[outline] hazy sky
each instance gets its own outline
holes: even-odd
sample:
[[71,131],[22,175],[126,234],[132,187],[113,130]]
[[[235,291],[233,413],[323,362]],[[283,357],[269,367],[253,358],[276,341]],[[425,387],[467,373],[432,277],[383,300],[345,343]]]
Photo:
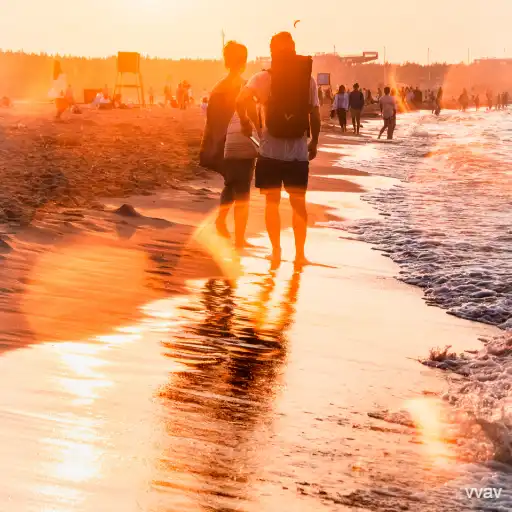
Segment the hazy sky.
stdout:
[[[427,62],[427,47],[431,48],[431,60],[453,62],[466,61],[468,47],[472,58],[491,56],[512,56],[512,41],[510,34],[512,15],[512,0],[317,0],[178,0],[0,0],[0,48],[97,56],[113,55],[119,50],[136,51],[153,56],[174,58],[189,57],[218,58],[221,46],[221,29],[225,30],[227,39],[236,39],[248,46],[251,57],[267,55],[270,35],[281,30],[290,30],[295,35],[299,51],[306,53],[333,51],[334,44],[339,53],[353,53],[365,50],[382,52],[385,45],[388,60],[393,62],[410,61]],[[297,29],[293,29],[294,19],[302,19]]]

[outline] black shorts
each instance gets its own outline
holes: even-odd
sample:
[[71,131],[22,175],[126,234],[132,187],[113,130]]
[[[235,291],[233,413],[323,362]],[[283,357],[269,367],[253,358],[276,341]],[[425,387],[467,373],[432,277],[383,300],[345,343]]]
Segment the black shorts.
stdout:
[[297,192],[306,192],[308,184],[309,170],[309,161],[284,161],[262,157],[258,157],[255,174],[256,178],[255,186],[263,192],[276,189],[281,190],[283,184],[285,189],[288,193]]

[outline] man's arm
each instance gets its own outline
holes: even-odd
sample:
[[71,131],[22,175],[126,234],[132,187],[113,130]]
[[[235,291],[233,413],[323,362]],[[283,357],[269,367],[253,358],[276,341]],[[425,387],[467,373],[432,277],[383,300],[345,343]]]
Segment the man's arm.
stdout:
[[310,115],[311,140],[308,147],[309,156],[309,160],[312,160],[316,157],[320,131],[321,127],[321,123],[320,110],[318,106],[312,108]]
[[251,120],[259,133],[259,124],[256,109],[256,105],[254,99],[255,95],[255,91],[248,87],[243,87],[236,101],[236,111],[239,117],[241,123],[242,131],[245,135],[250,136],[252,135],[252,131]]

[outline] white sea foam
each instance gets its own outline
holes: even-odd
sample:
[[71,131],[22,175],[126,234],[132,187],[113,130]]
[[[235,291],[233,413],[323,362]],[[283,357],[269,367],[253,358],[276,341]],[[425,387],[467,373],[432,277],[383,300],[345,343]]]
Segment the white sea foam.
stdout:
[[[426,365],[442,369],[457,377],[451,380],[443,399],[452,406],[446,420],[457,437],[459,456],[468,463],[460,466],[459,478],[427,495],[417,497],[422,506],[417,510],[512,510],[512,331],[512,272],[512,149],[511,144],[512,116],[509,112],[448,113],[438,118],[429,115],[417,114],[400,117],[398,134],[401,144],[379,145],[376,151],[363,150],[343,158],[340,163],[346,166],[400,179],[402,183],[388,189],[372,191],[363,197],[381,213],[381,218],[352,222],[332,222],[330,226],[354,232],[400,265],[400,280],[424,288],[426,302],[447,309],[450,314],[499,326],[505,331],[503,335],[487,341],[479,353],[454,357],[440,362],[424,361]],[[466,497],[465,488],[482,488],[491,487],[504,489],[499,499],[490,501]],[[380,126],[368,124],[369,130],[377,130]]]
[[349,229],[376,246],[401,266],[400,279],[423,288],[428,302],[446,308],[452,314],[469,319],[497,325],[504,329],[512,329],[512,177],[509,172],[512,159],[512,147],[504,140],[512,127],[512,115],[504,113],[448,115],[437,119],[432,116],[418,115],[400,119],[404,139],[400,145],[378,145],[379,150],[362,152],[343,159],[344,164],[401,179],[403,184],[384,190],[378,190],[366,195],[366,199],[382,213],[382,219],[362,221],[348,227],[343,222],[334,226]]

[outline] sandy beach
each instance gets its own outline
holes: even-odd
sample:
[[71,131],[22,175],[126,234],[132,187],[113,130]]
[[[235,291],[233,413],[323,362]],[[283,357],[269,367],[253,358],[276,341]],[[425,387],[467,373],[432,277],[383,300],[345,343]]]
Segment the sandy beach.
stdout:
[[4,477],[0,487],[2,510],[104,511],[227,510],[260,511],[366,510],[463,511],[458,494],[461,462],[470,462],[453,426],[445,423],[449,406],[440,399],[452,376],[419,365],[431,347],[451,345],[456,352],[480,348],[479,338],[495,336],[497,328],[449,316],[442,309],[425,306],[421,291],[396,280],[398,266],[353,236],[325,226],[333,219],[379,217],[379,212],[360,199],[363,192],[393,185],[394,180],[343,167],[343,148],[358,141],[338,140],[332,129],[322,133],[320,154],[312,165],[308,255],[314,263],[301,273],[294,272],[290,209],[283,200],[283,263],[277,271],[269,272],[262,197],[254,190],[249,227],[250,240],[257,246],[238,259],[229,246],[214,234],[213,221],[221,184],[220,177],[195,166],[203,118],[196,109],[184,113],[163,109],[110,112],[88,111],[55,123],[49,106],[0,111],[2,191],[0,195],[0,361],[3,389],[0,395],[0,452]]

